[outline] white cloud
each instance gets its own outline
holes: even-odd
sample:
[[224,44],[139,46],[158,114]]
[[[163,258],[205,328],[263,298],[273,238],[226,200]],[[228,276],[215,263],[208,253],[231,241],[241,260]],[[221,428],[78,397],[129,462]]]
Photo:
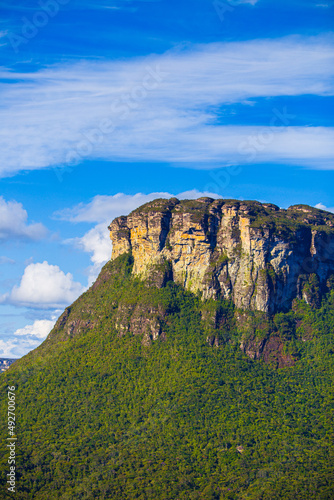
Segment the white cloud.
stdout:
[[316,208],[330,212],[333,212],[334,214],[334,207],[328,207],[321,203],[319,203],[315,205],[315,209]]
[[0,357],[7,358],[19,358],[25,355],[30,351],[34,349],[40,345],[42,341],[41,339],[33,338],[22,338],[18,339],[14,337],[13,339],[3,340],[0,339]]
[[40,345],[41,341],[40,339],[34,339],[30,338],[18,339],[17,338],[5,340],[0,339],[0,357],[7,358],[18,358],[26,354],[33,349]]
[[127,214],[141,205],[156,198],[169,198],[173,196],[172,194],[165,192],[157,192],[148,194],[138,193],[134,195],[127,195],[123,193],[118,193],[115,195],[97,195],[87,204],[81,203],[72,208],[62,210],[55,214],[57,218],[74,222],[99,222],[104,221],[106,222],[110,219],[123,214]]
[[88,283],[89,285],[93,283],[97,277],[102,267],[111,257],[111,252],[112,248],[107,227],[107,223],[102,223],[97,225],[87,232],[84,236],[66,240],[65,243],[69,243],[91,254],[91,260],[93,264],[88,270]]
[[15,260],[12,259],[6,256],[0,256],[0,264],[15,264]]
[[93,254],[91,259],[94,264],[102,264],[110,259],[111,251],[111,244],[110,240],[106,226],[102,223],[97,225],[86,233],[83,237],[76,239],[84,251],[88,252]]
[[73,276],[69,273],[65,274],[58,266],[49,264],[45,261],[42,263],[30,264],[26,267],[19,286],[14,286],[10,294],[2,298],[2,302],[7,302],[15,305],[38,308],[55,308],[70,304],[84,291],[84,287],[79,283],[73,281]]
[[71,222],[104,222],[108,225],[115,217],[129,214],[131,211],[148,202],[158,198],[169,198],[176,197],[180,199],[194,199],[205,196],[215,198],[219,197],[216,193],[206,192],[201,192],[195,189],[177,194],[173,194],[166,192],[155,192],[147,194],[137,193],[133,195],[129,195],[122,193],[118,193],[114,195],[97,195],[87,204],[81,203],[71,208],[67,208],[55,213],[56,217],[62,220],[67,220]]
[[22,204],[15,201],[7,201],[0,195],[0,239],[5,239],[20,238],[36,240],[45,237],[47,233],[47,229],[40,223],[27,224],[28,215],[26,210],[23,208]]
[[259,0],[233,0],[232,2],[228,2],[228,0],[227,1],[227,3],[230,3],[232,5],[236,5],[249,4],[253,6],[253,5],[257,4]]
[[49,320],[43,319],[45,320],[35,320],[33,324],[27,325],[25,327],[17,329],[13,334],[17,336],[34,337],[38,339],[45,339],[50,332],[54,325],[57,320]]
[[107,3],[101,2],[82,1],[79,3],[73,4],[70,6],[74,9],[86,9],[84,10],[90,9],[94,10],[99,9],[107,9],[127,11],[134,12],[137,10],[137,7],[131,7],[131,4],[136,4],[140,1],[145,2],[155,2],[161,0],[126,0],[126,1],[122,0],[114,3],[114,5],[110,5],[110,2]]
[[62,312],[62,309],[49,311],[44,310],[44,312],[30,309],[25,315],[32,324],[30,323],[22,328],[18,328],[13,332],[14,328],[12,323],[7,325],[2,324],[2,333],[0,341],[0,357],[15,358],[19,358],[38,346],[47,336],[53,327],[57,319]]
[[[255,135],[270,132],[271,115],[264,123],[264,127],[247,127],[216,123],[217,110],[232,103],[270,96],[293,96],[311,94],[325,96],[333,94],[333,36],[304,37],[293,36],[275,40],[260,40],[202,45],[171,51],[165,54],[123,61],[96,62],[90,61],[49,67],[34,73],[21,74],[2,69],[0,76],[6,83],[2,83],[2,114],[0,122],[0,145],[2,153],[0,175],[10,175],[22,169],[33,169],[66,164],[72,158],[100,158],[110,160],[166,161],[179,163],[190,162],[218,162],[219,166],[246,161],[239,150],[240,145]],[[274,139],[249,162],[278,162],[332,168],[334,128],[310,127],[293,127],[292,119],[287,127],[276,127]],[[305,147],[311,137],[313,147]],[[110,119],[109,128],[105,121]],[[100,126],[105,132],[97,131]]]
[[197,199],[201,197],[207,197],[215,199],[218,199],[222,197],[216,193],[207,191],[199,191],[195,189],[191,190],[185,191],[172,196],[177,198],[181,200],[188,199]]

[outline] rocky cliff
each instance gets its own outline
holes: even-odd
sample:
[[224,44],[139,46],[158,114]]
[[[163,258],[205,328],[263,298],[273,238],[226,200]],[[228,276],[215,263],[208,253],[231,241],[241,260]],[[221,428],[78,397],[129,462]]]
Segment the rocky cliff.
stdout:
[[133,274],[161,288],[169,279],[182,285],[189,291],[202,293],[203,298],[231,298],[237,308],[273,313],[290,309],[293,299],[298,298],[315,305],[333,281],[334,265],[334,215],[305,205],[292,206],[285,210],[273,205],[250,201],[201,199],[181,201],[174,198],[169,200],[158,199],[144,205],[127,216],[116,218],[109,227],[113,245],[112,260],[126,252],[131,252],[134,259]]

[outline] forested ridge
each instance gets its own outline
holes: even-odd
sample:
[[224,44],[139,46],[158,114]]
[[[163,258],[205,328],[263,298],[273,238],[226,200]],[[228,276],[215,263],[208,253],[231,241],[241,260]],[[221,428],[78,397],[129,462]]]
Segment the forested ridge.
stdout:
[[[1,392],[1,435],[5,444],[7,436],[7,386],[16,386],[17,492],[14,498],[48,500],[55,499],[170,500],[179,499],[322,500],[334,498],[334,437],[333,426],[334,394],[334,291],[329,288],[316,305],[296,300],[291,311],[270,317],[263,314],[238,312],[230,301],[204,300],[172,282],[159,289],[131,276],[132,257],[125,253],[104,267],[97,282],[64,313],[46,341],[0,376]],[[239,347],[249,338],[258,343],[274,336],[281,340],[282,352],[291,362],[289,366],[281,366],[275,357],[251,359]],[[1,498],[13,498],[6,485],[8,450],[1,445]],[[133,335],[134,314],[139,314],[135,324],[141,324],[140,334]],[[155,337],[153,323],[159,331]]]

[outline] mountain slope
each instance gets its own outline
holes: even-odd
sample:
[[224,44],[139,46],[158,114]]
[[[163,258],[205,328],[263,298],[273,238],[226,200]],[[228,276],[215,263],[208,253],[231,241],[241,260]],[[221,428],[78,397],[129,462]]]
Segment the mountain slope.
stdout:
[[[333,472],[334,291],[323,289],[318,301],[294,300],[292,309],[272,315],[259,311],[237,309],[232,300],[219,297],[203,300],[201,292],[193,293],[171,279],[157,285],[156,276],[168,274],[168,266],[158,267],[145,279],[133,272],[134,258],[130,253],[123,253],[105,265],[94,285],[63,313],[45,342],[14,365],[0,377],[3,397],[1,403],[1,434],[6,441],[7,386],[16,386],[17,448],[17,498],[22,499],[209,499],[333,499]],[[8,451],[4,445],[1,449],[1,498],[13,497],[6,489]]]

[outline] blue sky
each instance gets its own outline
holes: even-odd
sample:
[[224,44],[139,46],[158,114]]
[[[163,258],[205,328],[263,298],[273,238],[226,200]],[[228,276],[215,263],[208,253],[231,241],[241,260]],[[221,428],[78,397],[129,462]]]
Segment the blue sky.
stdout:
[[45,337],[62,310],[90,285],[112,252],[107,226],[114,217],[125,214],[150,199],[163,196],[198,197],[203,193],[222,197],[268,201],[283,207],[303,203],[333,211],[334,203],[333,33],[334,1],[200,0],[185,2],[170,0],[99,0],[22,0],[0,2],[0,186],[0,357],[20,357],[39,344]]

